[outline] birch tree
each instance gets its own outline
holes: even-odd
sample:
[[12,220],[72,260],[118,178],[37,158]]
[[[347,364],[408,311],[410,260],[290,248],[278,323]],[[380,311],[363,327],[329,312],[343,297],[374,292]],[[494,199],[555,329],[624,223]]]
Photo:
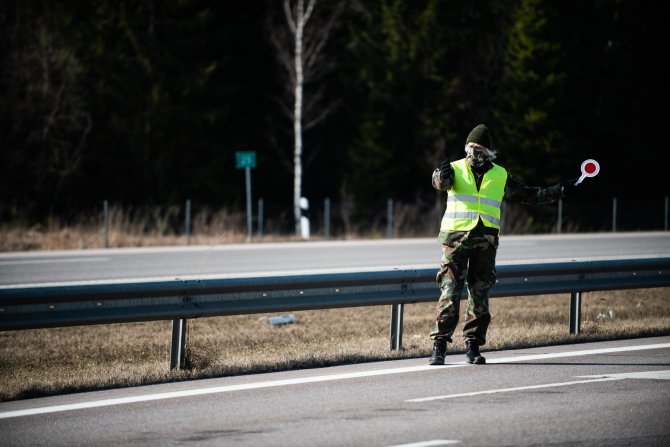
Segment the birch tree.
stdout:
[[293,155],[292,159],[293,177],[293,203],[296,234],[300,234],[300,199],[302,195],[303,161],[303,133],[324,119],[334,109],[335,103],[323,104],[321,100],[323,91],[318,87],[310,91],[310,97],[306,98],[304,85],[315,82],[323,73],[328,71],[330,65],[323,56],[325,46],[340,14],[339,6],[331,10],[317,9],[317,0],[283,0],[283,9],[284,27],[277,27],[270,25],[270,39],[277,52],[277,56],[289,77],[287,97],[292,100],[291,108],[285,107],[286,114],[292,119],[293,129]]

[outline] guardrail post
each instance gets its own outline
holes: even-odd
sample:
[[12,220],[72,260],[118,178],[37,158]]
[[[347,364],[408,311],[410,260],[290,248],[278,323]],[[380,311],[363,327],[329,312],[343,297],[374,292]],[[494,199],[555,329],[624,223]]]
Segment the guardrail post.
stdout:
[[569,330],[571,335],[578,335],[580,331],[581,315],[581,292],[572,292],[570,302]]
[[252,238],[252,207],[251,200],[252,196],[251,187],[251,172],[250,167],[245,167],[246,194],[246,198],[247,220],[247,242],[251,242]]
[[180,370],[185,368],[185,352],[186,330],[187,319],[173,319],[172,335],[172,339],[170,359],[170,370]]
[[108,204],[108,200],[103,200],[103,239],[104,248],[109,248],[109,217]]
[[393,236],[393,208],[394,206],[393,199],[389,198],[388,200],[387,198],[387,232],[386,237],[388,238],[392,238]]
[[264,222],[264,202],[263,198],[259,198],[257,204],[258,209],[257,212],[258,218],[257,227],[258,237],[261,242],[263,238]]
[[392,311],[390,329],[390,350],[400,350],[402,347],[403,318],[404,303],[392,304]]
[[190,245],[191,229],[191,199],[187,199],[186,201],[185,208],[185,227],[186,245]]
[[330,199],[325,197],[324,202],[324,237],[327,241],[330,237],[330,230],[331,210],[331,206]]

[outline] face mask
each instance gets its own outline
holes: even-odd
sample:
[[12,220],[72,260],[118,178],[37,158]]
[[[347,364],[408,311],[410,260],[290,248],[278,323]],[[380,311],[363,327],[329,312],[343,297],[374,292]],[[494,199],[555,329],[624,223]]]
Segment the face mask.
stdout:
[[477,148],[471,152],[467,157],[471,165],[476,168],[480,167],[486,162],[488,158],[484,152],[481,149]]
[[471,166],[475,168],[478,168],[482,166],[488,161],[492,161],[495,157],[495,152],[487,149],[483,149],[479,147],[473,147],[466,144],[465,150],[467,159]]

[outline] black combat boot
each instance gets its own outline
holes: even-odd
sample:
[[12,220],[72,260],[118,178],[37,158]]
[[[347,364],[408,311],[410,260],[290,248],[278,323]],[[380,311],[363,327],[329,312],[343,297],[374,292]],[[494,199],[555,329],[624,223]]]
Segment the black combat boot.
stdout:
[[466,362],[472,364],[486,364],[486,359],[480,354],[479,347],[478,343],[474,340],[466,340]]
[[447,347],[447,341],[441,338],[439,338],[434,341],[433,351],[429,363],[431,365],[442,365],[444,364]]

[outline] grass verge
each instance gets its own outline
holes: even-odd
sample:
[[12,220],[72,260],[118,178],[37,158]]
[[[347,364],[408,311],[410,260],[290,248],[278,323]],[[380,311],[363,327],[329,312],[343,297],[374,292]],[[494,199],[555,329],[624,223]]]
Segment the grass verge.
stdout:
[[[292,312],[298,322],[282,326],[271,326],[265,314],[220,317],[189,320],[187,347],[187,370],[168,371],[171,323],[164,321],[0,332],[0,400],[5,401],[86,391],[216,377],[402,358],[417,358],[430,356],[431,343],[428,338],[434,315],[434,302],[405,305],[403,350],[389,351],[390,306],[383,306]],[[670,334],[670,287],[622,291],[592,292],[582,296],[582,333],[576,337],[568,334],[569,296],[565,294],[491,299],[492,321],[484,351],[509,349],[577,342],[664,335]],[[463,352],[459,326],[449,352]]]

